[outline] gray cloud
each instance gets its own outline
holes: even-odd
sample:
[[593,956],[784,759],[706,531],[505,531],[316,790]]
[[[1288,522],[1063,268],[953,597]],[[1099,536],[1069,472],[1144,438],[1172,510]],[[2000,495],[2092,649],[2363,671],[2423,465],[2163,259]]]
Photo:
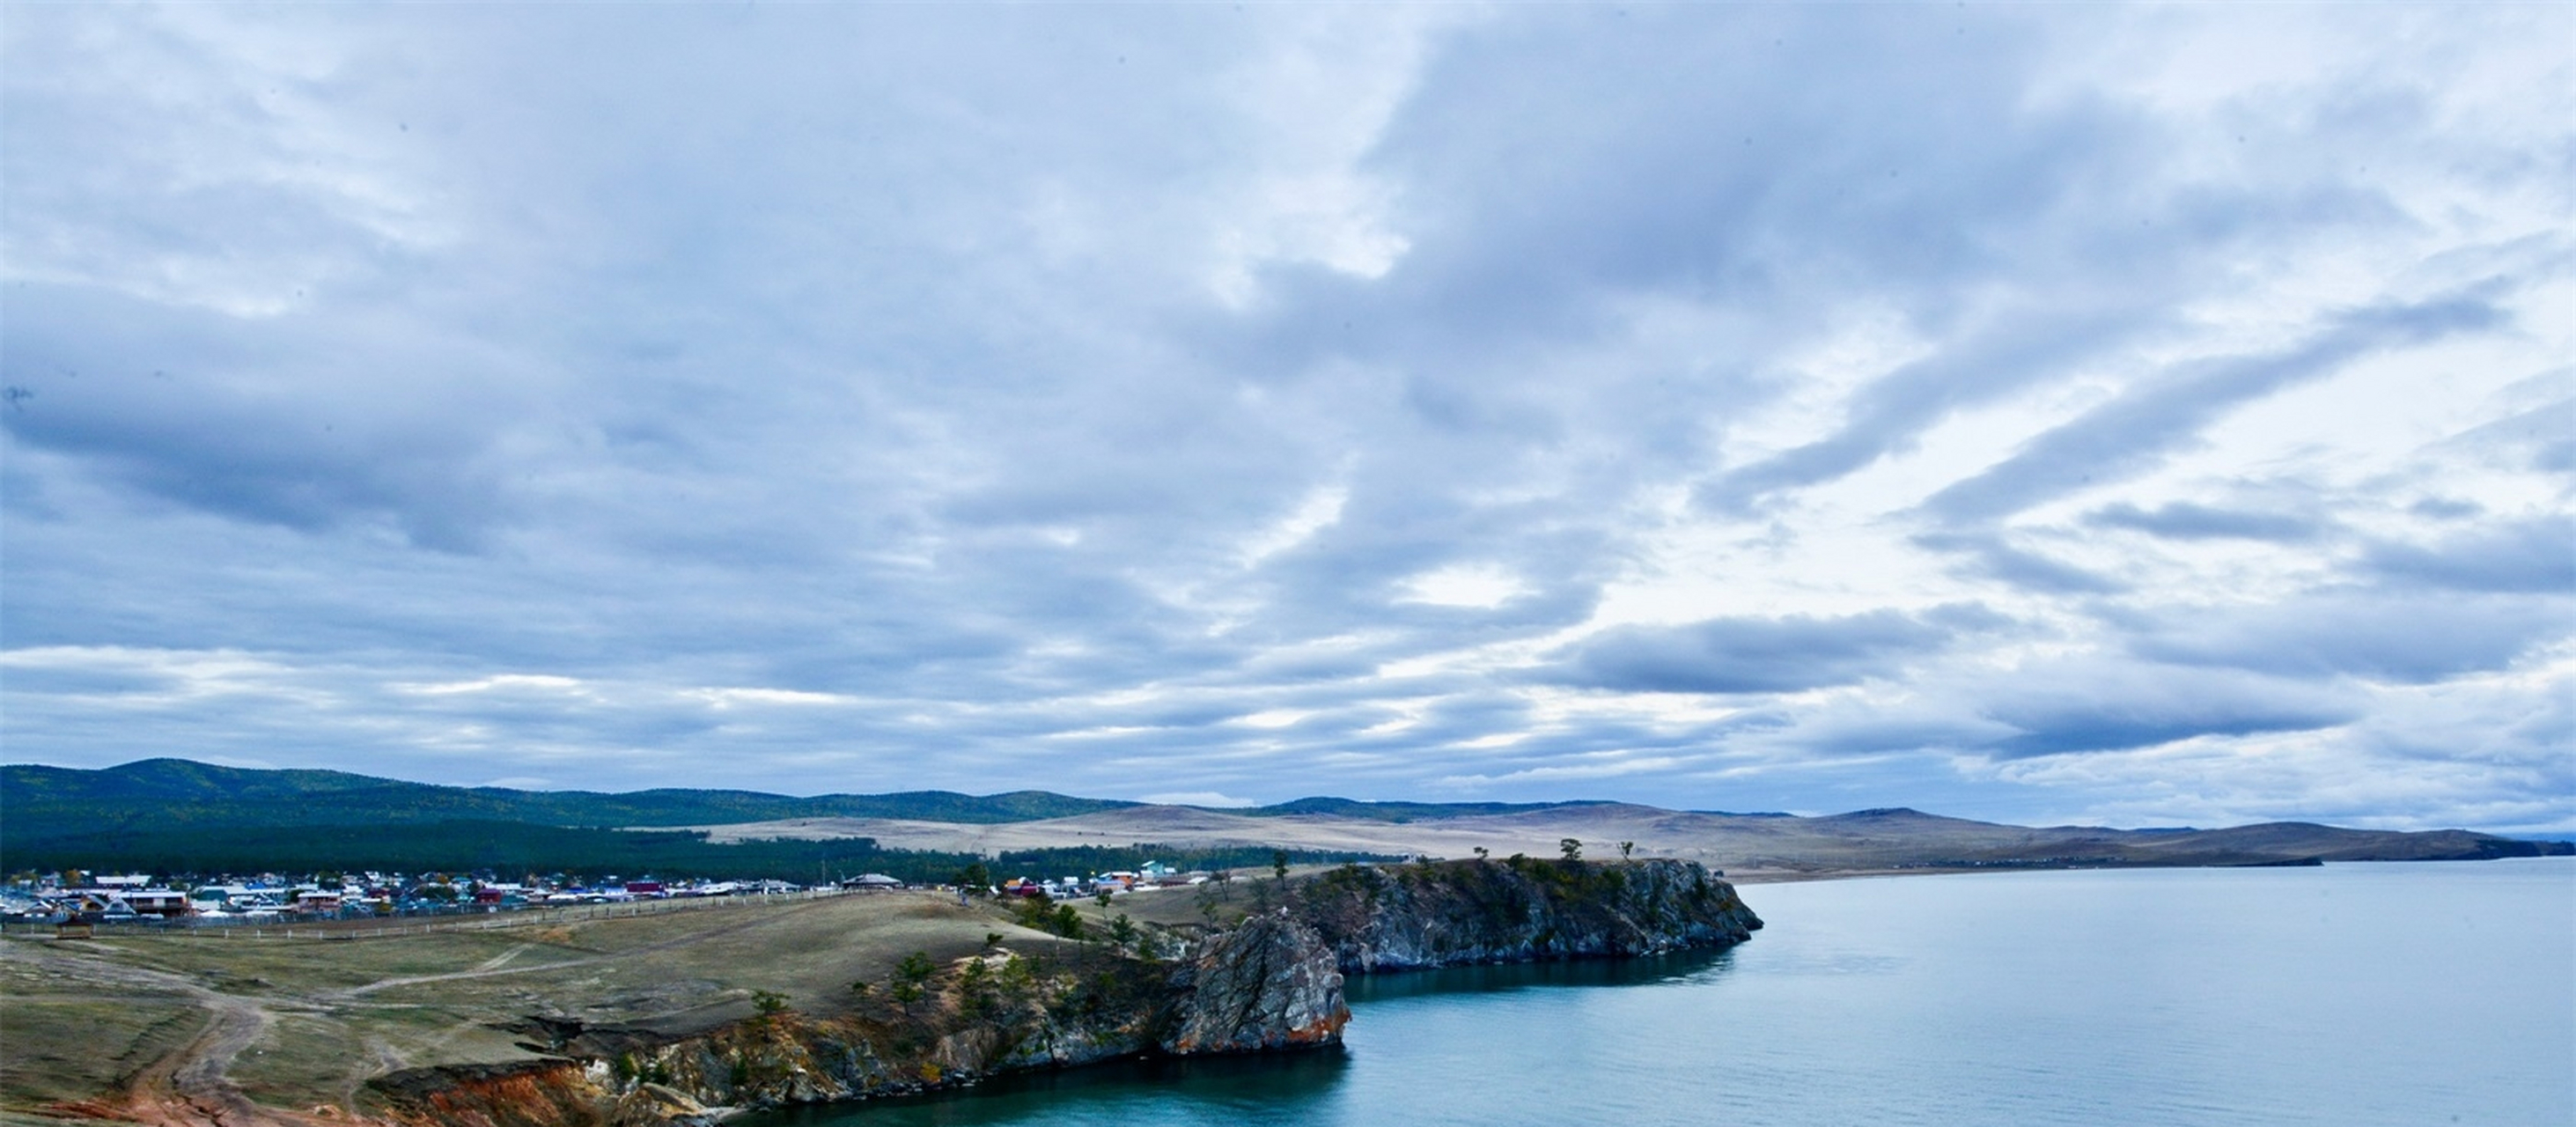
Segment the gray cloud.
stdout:
[[2468,591],[2544,593],[2576,591],[2576,523],[2560,515],[2502,523],[2444,539],[2434,544],[2382,543],[2373,545],[2365,555],[2366,568],[2392,581]]
[[2230,509],[2176,501],[2148,511],[2127,503],[2112,504],[2087,514],[2084,523],[2097,527],[2123,528],[2179,540],[2236,539],[2291,543],[2311,541],[2324,531],[2316,519],[2305,515]]
[[1624,691],[1715,693],[1793,692],[1897,674],[1907,662],[1929,656],[1964,632],[1998,628],[2004,621],[1985,607],[1955,604],[1914,615],[1885,610],[1843,617],[1723,618],[1675,627],[1620,626],[1595,635],[1570,652],[1555,677],[1571,685]]

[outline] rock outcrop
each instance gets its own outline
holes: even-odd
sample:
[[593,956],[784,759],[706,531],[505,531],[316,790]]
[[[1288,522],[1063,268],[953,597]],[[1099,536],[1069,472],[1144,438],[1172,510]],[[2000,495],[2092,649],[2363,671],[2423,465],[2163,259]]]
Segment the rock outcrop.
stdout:
[[778,1012],[696,1036],[674,1038],[533,1018],[517,1031],[535,1038],[526,1047],[562,1058],[528,1065],[414,1070],[373,1082],[386,1119],[419,1127],[564,1127],[575,1123],[639,1127],[711,1122],[725,1110],[853,1100],[959,1086],[1014,1070],[1076,1066],[1119,1057],[1256,1052],[1335,1044],[1349,1016],[1332,952],[1312,926],[1276,913],[1255,916],[1206,940],[1187,961],[1155,961],[1099,950],[1076,962],[1041,963],[1004,954],[963,960],[927,983],[927,997],[829,1018]]
[[1730,945],[1747,939],[1762,923],[1729,884],[1694,862],[1665,860],[1607,863],[1516,858],[1498,861],[1481,860],[1378,867],[1346,866],[1312,880],[1299,889],[1299,913],[1321,932],[1342,972],[1358,974],[1458,965],[1637,956]]
[[1133,957],[1103,945],[1051,964],[1001,953],[962,960],[924,981],[923,995],[826,1018],[779,1011],[700,1035],[672,1038],[557,1020],[534,1020],[518,1030],[556,1059],[534,1064],[399,1072],[372,1084],[384,1119],[414,1127],[656,1127],[713,1122],[730,1109],[853,1100],[957,1086],[1013,1070],[1076,1066],[1119,1057],[1257,1052],[1336,1044],[1348,1020],[1343,975],[1451,965],[1642,955],[1739,943],[1761,924],[1729,885],[1693,862],[1655,861],[1598,865],[1515,860],[1341,868],[1319,876],[1231,928],[1205,937],[1176,961]]
[[1164,1051],[1177,1055],[1260,1051],[1334,1043],[1349,1017],[1334,954],[1314,929],[1282,912],[1254,916],[1209,944],[1175,985],[1185,993],[1172,1028],[1160,1041]]

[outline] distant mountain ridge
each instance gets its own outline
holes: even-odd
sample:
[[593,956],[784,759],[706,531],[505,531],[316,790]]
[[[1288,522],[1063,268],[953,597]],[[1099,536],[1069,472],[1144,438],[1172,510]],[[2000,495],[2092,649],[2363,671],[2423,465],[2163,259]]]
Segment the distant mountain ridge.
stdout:
[[1563,837],[1590,840],[1596,849],[1627,842],[1653,853],[1783,874],[1942,868],[2267,864],[2325,861],[2474,859],[2576,853],[2576,845],[2449,830],[2403,833],[2284,822],[2208,830],[2185,828],[2017,827],[1885,807],[1817,817],[1684,811],[1598,800],[1539,803],[1431,803],[1314,797],[1249,809],[1168,806],[1029,791],[980,796],[944,791],[798,797],[730,790],[664,789],[619,793],[440,786],[322,770],[256,770],[153,758],[99,770],[0,764],[0,857],[93,848],[129,835],[172,836],[333,827],[428,838],[466,824],[637,829],[689,827],[712,832],[712,842],[867,840],[869,846],[978,856],[1010,850],[1150,844],[1461,857],[1473,849],[1550,855]]
[[234,768],[161,757],[95,770],[19,764],[0,765],[0,841],[109,829],[141,817],[161,826],[404,824],[469,820],[591,827],[663,827],[807,817],[876,817],[986,824],[1054,818],[1132,807],[1139,803],[1076,798],[1035,790],[976,796],[946,791],[795,797],[745,791],[666,788],[633,792],[539,791],[416,783],[327,770],[277,770]]
[[[0,834],[46,836],[111,827],[149,802],[149,818],[162,825],[322,825],[486,820],[589,827],[670,827],[828,817],[900,819],[986,825],[1035,821],[1145,806],[1137,801],[1078,798],[1035,789],[980,796],[940,790],[799,797],[740,790],[667,788],[629,792],[533,791],[499,787],[465,787],[392,780],[333,770],[234,768],[175,758],[152,758],[98,770],[23,764],[0,765]],[[1192,807],[1254,817],[1333,816],[1394,823],[1619,805],[1602,799],[1539,803],[1374,801],[1318,796],[1253,808]]]

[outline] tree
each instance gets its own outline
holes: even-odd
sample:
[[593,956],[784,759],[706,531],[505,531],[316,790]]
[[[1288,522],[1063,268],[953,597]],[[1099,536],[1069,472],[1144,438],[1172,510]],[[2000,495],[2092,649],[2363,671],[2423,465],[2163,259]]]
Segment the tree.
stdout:
[[1289,861],[1288,854],[1283,850],[1274,849],[1272,856],[1272,864],[1275,880],[1284,882],[1287,872]]
[[936,965],[925,951],[917,950],[899,962],[890,985],[891,993],[909,1018],[913,1012],[912,1006],[925,996],[928,981],[936,971]]
[[1582,843],[1577,838],[1567,837],[1560,840],[1560,847],[1564,860],[1570,863],[1580,862],[1581,858]]
[[783,993],[757,988],[753,993],[753,1004],[761,1022],[765,1025],[776,1015],[786,1010],[788,999]]
[[989,1015],[995,1004],[992,978],[986,962],[981,958],[968,960],[959,978],[959,990],[963,1009],[970,1014],[979,1018]]
[[1623,861],[1631,859],[1636,844],[1632,841],[1621,841],[1618,845]]
[[1478,846],[1472,849],[1479,862],[1485,862],[1489,857],[1489,851],[1488,847]]
[[953,881],[962,891],[975,895],[984,895],[991,885],[991,875],[986,865],[979,861],[968,865],[955,874]]

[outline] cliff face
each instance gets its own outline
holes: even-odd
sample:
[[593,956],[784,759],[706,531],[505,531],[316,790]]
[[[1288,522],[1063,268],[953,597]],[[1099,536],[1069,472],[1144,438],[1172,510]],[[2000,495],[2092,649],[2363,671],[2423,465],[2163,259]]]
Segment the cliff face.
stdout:
[[1347,1019],[1342,975],[1449,965],[1649,954],[1742,942],[1760,922],[1727,884],[1693,862],[1659,861],[1598,865],[1520,860],[1335,869],[1204,943],[1182,961],[1147,961],[1099,949],[1079,963],[1041,964],[1002,954],[966,959],[924,980],[922,995],[900,1003],[881,998],[853,1014],[823,1018],[782,1011],[699,1036],[678,1039],[534,1020],[522,1029],[563,1060],[538,1065],[400,1073],[374,1083],[386,1120],[420,1127],[646,1127],[713,1122],[722,1109],[850,1100],[954,1086],[1008,1070],[1080,1065],[1120,1056],[1253,1052],[1338,1043]]
[[922,999],[830,1019],[780,1012],[699,1036],[671,1039],[563,1022],[532,1021],[521,1029],[569,1060],[532,1066],[425,1070],[393,1075],[374,1083],[388,1120],[420,1127],[562,1127],[573,1124],[619,1127],[711,1122],[720,1109],[850,1100],[956,1086],[1004,1071],[1078,1065],[1139,1054],[1200,1055],[1337,1044],[1348,1013],[1331,951],[1314,929],[1284,914],[1256,916],[1208,941],[1185,963],[1103,956],[1084,965],[1041,968],[1006,955],[964,960],[930,982]]
[[1177,984],[1187,991],[1175,1021],[1160,1043],[1164,1051],[1179,1055],[1268,1050],[1337,1042],[1349,1017],[1333,952],[1313,928],[1284,914],[1256,915],[1212,942]]
[[1728,884],[1694,862],[1663,860],[1598,864],[1518,858],[1379,867],[1346,866],[1315,879],[1299,889],[1299,913],[1320,931],[1342,971],[1355,974],[1457,965],[1646,955],[1746,941],[1761,922]]

